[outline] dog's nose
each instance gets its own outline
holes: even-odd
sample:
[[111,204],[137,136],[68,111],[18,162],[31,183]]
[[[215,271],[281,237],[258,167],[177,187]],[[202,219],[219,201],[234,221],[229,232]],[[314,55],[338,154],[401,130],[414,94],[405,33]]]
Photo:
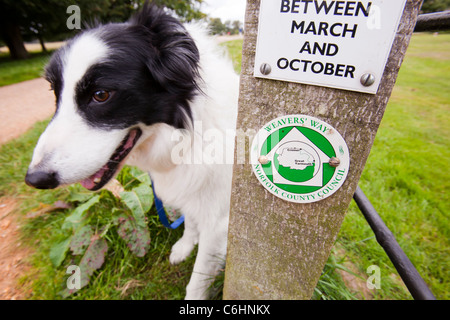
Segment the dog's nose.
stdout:
[[32,187],[34,187],[38,189],[51,189],[56,188],[59,184],[57,173],[53,172],[38,171],[32,172],[28,171],[26,175],[25,180],[26,184]]

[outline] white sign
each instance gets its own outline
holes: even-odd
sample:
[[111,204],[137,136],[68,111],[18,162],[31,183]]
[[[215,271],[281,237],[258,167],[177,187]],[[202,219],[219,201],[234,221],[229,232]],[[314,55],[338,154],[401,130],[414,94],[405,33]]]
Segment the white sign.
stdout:
[[308,203],[322,200],[334,194],[343,184],[349,171],[350,157],[348,148],[342,136],[331,125],[311,116],[303,115],[287,115],[275,119],[264,125],[254,138],[251,149],[251,161],[254,174],[262,185],[270,192],[283,200],[299,203]]
[[406,1],[406,0],[337,1],[321,0],[261,0],[257,43],[256,50],[254,76],[264,78],[322,86],[375,94],[378,89]]

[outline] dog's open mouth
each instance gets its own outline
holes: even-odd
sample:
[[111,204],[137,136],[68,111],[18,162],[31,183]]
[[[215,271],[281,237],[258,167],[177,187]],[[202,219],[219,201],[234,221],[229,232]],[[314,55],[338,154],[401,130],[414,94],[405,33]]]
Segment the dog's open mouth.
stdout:
[[121,166],[122,162],[130,152],[143,132],[139,129],[132,129],[123,140],[119,146],[105,165],[99,170],[88,178],[81,181],[82,186],[92,191],[97,190],[101,188],[114,176],[116,172]]

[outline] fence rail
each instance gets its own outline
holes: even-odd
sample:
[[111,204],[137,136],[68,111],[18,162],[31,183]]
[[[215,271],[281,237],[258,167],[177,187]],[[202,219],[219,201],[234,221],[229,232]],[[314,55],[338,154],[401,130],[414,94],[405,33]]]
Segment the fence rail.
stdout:
[[446,11],[419,15],[415,27],[414,32],[431,31],[442,31],[450,29],[450,10]]
[[399,245],[392,233],[385,224],[359,186],[358,186],[353,198],[374,232],[375,235],[378,242],[383,248],[394,265],[403,281],[414,299],[419,300],[434,300],[436,299],[414,266]]

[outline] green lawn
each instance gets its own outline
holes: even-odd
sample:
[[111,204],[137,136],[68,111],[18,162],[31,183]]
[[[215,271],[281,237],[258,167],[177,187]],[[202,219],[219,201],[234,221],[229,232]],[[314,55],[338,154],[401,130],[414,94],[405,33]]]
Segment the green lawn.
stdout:
[[227,48],[229,55],[230,59],[233,61],[233,65],[235,69],[236,72],[240,74],[241,70],[242,54],[242,48],[243,40],[232,40],[234,41],[229,41],[222,44],[223,46]]
[[29,59],[23,60],[11,60],[8,54],[4,53],[0,54],[0,87],[20,82],[22,81],[34,79],[42,75],[43,68],[47,62],[50,56],[51,52],[47,53],[37,52],[32,52]]
[[[449,299],[449,176],[445,161],[450,155],[449,141],[450,69],[450,35],[415,34],[413,38],[361,180],[360,185],[435,295],[441,299]],[[138,257],[129,250],[126,242],[118,234],[117,217],[123,212],[133,215],[126,205],[106,191],[102,191],[100,200],[87,211],[82,224],[88,225],[108,243],[108,249],[103,266],[95,272],[89,284],[69,299],[182,299],[195,256],[178,266],[171,266],[168,262],[170,247],[181,234],[182,230],[170,231],[161,226],[152,210],[146,214],[146,223],[150,231],[151,242],[145,257]],[[371,299],[411,299],[388,257],[377,243],[369,226],[352,202],[344,222],[335,247],[317,289],[315,298],[338,299],[364,298]],[[65,273],[67,266],[80,263],[81,256],[56,250],[57,246],[73,236],[80,226],[67,227],[66,220],[75,209],[61,209],[33,219],[26,219],[22,229],[25,242],[37,249],[30,259],[33,268],[21,282],[33,289],[32,299],[59,299],[68,277]],[[76,206],[88,200],[86,194],[78,186],[53,190],[34,190],[24,185],[23,180],[35,144],[47,122],[41,122],[22,137],[0,147],[0,196],[14,196],[21,202],[20,210],[24,215],[38,207],[40,203],[51,204],[58,200],[69,202]],[[365,284],[366,270],[371,265],[378,265],[381,271],[381,289],[364,292],[354,289],[354,283]],[[237,40],[226,44],[235,60],[239,61],[242,41]],[[137,180],[124,172],[120,178],[129,191],[137,185]],[[54,267],[55,251],[62,260],[58,267]],[[239,71],[240,61],[234,65]],[[0,71],[0,84],[4,80]]]

